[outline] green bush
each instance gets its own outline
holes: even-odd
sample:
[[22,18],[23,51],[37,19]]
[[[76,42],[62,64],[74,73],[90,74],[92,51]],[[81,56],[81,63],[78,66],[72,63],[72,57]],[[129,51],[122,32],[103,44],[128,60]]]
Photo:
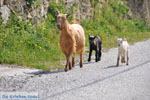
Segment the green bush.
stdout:
[[130,10],[129,9],[125,3],[125,1],[118,1],[118,2],[115,0],[113,0],[110,5],[111,5],[112,8],[115,13],[120,16],[121,15],[125,16],[124,15],[126,14],[128,14],[126,13]]
[[73,20],[73,13],[76,9],[76,8],[73,3],[73,7],[71,9],[67,10],[64,2],[60,3],[52,2],[49,3],[48,14],[48,18],[50,22],[56,23],[56,18],[57,20],[58,10],[59,12],[59,13],[66,14],[71,14],[69,17],[69,21],[72,20]]
[[53,25],[49,25],[49,22],[48,22],[35,26],[35,28],[32,27],[29,23],[24,20],[21,21],[18,17],[17,19],[17,15],[12,15],[8,21],[7,25],[0,24],[0,59],[1,63],[17,64],[20,65],[29,66],[37,68],[42,65],[41,69],[47,69],[51,70],[50,66],[60,65],[58,63],[63,57],[59,47],[59,39],[58,32],[55,26],[51,27],[48,27]]

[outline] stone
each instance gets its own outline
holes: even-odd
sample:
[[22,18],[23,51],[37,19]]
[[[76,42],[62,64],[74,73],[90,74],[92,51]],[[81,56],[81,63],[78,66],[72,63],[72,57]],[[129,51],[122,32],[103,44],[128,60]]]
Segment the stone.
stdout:
[[0,7],[4,6],[3,5],[4,0],[0,0]]
[[1,15],[3,20],[3,24],[6,24],[10,15],[10,9],[5,5],[0,8],[0,12],[3,14]]
[[[36,0],[32,5],[30,9],[27,5],[27,4],[26,0],[0,0],[0,5],[2,8],[2,5],[6,5],[8,7],[5,9],[5,13],[7,8],[8,11],[8,8],[11,12],[16,13],[17,13],[18,16],[22,17],[22,19],[31,19],[35,21],[33,22],[40,22],[46,17],[49,4],[50,3],[46,0]],[[37,8],[37,2],[40,3],[40,7]],[[5,18],[5,22],[3,23],[6,23],[6,21],[8,17],[7,17]],[[2,9],[4,9],[3,7]],[[6,17],[6,13],[5,15]],[[8,13],[7,15],[8,16]]]

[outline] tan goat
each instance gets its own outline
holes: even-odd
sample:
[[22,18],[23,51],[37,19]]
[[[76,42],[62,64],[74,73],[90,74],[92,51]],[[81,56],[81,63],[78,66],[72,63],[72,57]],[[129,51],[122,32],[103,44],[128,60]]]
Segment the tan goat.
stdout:
[[[65,14],[59,14],[57,17],[57,26],[60,31],[60,46],[63,53],[65,54],[66,58],[66,62],[65,71],[68,71],[68,67],[69,69],[73,69],[71,68],[74,67],[74,62],[75,54],[76,52],[80,54],[80,67],[81,69],[83,65],[82,62],[82,55],[84,51],[85,45],[85,36],[84,31],[81,25],[77,24],[69,24],[68,20],[67,19],[68,16]],[[72,65],[70,61],[70,60],[70,56],[72,56]]]

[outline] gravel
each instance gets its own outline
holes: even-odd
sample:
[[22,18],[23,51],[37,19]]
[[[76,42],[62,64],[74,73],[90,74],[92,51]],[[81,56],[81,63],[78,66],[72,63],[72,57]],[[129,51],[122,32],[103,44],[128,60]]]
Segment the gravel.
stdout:
[[120,63],[120,67],[115,67],[117,60],[117,48],[112,48],[107,53],[103,53],[101,61],[95,64],[94,55],[92,61],[89,63],[84,61],[83,68],[79,68],[78,63],[72,70],[67,72],[61,71],[46,72],[41,70],[33,69],[18,67],[9,67],[0,65],[0,92],[37,92],[39,96],[39,100],[150,100],[150,40],[145,40],[147,41],[139,42],[129,47],[129,66]]

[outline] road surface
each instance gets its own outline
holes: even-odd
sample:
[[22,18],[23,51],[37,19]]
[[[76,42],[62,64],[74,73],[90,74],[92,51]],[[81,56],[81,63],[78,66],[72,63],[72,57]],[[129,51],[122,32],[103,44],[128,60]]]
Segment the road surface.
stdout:
[[29,69],[20,67],[14,68],[16,67],[8,67],[1,65],[0,68],[0,92],[37,92],[40,100],[150,100],[150,40],[145,40],[147,41],[139,42],[129,47],[129,66],[120,63],[120,67],[115,67],[117,60],[117,48],[112,48],[107,53],[103,53],[101,61],[95,64],[94,58],[90,63],[84,61],[83,68],[79,68],[78,63],[71,71],[67,72],[62,71],[46,72],[34,69]]

